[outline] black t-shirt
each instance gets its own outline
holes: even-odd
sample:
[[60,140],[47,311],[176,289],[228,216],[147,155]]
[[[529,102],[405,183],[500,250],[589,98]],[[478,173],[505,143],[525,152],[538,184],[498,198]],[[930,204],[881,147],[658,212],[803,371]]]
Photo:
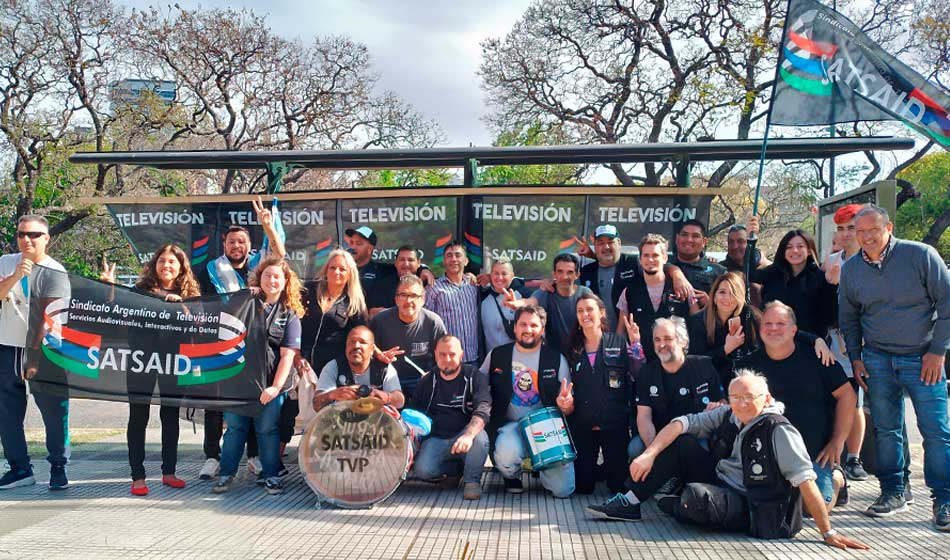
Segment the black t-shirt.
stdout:
[[393,264],[372,260],[366,265],[359,269],[361,284],[366,302],[367,309],[380,308],[389,308],[395,306],[395,295],[399,280],[398,274]]
[[[456,437],[468,424],[472,415],[464,412],[464,399],[465,379],[463,375],[459,374],[452,381],[447,381],[443,378],[435,379],[435,388],[428,414],[432,420],[432,431],[430,435],[434,437],[445,438]],[[431,391],[431,386],[420,384],[417,388],[414,402],[424,402],[429,396],[420,394],[420,390]],[[435,370],[428,375],[440,375]]]
[[770,391],[774,398],[785,405],[784,415],[801,434],[811,458],[815,458],[829,441],[833,431],[836,401],[832,393],[848,381],[842,368],[836,363],[828,367],[822,364],[812,348],[796,343],[795,351],[786,359],[779,361],[772,360],[763,348],[758,350],[738,361],[735,367],[752,369],[767,376]]
[[684,364],[674,375],[665,371],[658,360],[648,363],[640,371],[637,382],[637,406],[647,406],[651,408],[653,424],[659,430],[676,417],[703,411],[710,402],[718,401],[724,398],[719,381],[718,373],[708,356],[686,356]]

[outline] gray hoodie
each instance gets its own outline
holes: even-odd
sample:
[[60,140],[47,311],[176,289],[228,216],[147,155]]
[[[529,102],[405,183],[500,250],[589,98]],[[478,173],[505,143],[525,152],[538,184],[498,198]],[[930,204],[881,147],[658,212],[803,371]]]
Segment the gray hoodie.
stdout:
[[[716,467],[717,476],[729,486],[744,494],[746,490],[743,483],[743,477],[741,451],[744,438],[750,427],[769,414],[781,415],[784,411],[784,405],[777,401],[765,408],[761,414],[743,427],[733,415],[730,406],[722,406],[710,411],[682,416],[674,419],[683,425],[685,433],[700,438],[707,438],[730,416],[732,422],[741,427],[740,431],[733,446],[731,455],[719,461]],[[772,438],[779,470],[792,486],[797,487],[808,480],[815,480],[817,477],[800,433],[790,424],[775,426]]]

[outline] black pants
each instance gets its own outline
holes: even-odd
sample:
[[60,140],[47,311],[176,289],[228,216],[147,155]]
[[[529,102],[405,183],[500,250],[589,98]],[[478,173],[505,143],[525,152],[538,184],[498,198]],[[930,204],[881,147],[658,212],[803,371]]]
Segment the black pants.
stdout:
[[[129,374],[127,384],[130,405],[129,418],[127,426],[127,441],[132,480],[144,479],[146,475],[144,466],[146,429],[149,419],[152,396],[157,383],[160,394],[175,394],[175,380],[173,376],[163,375]],[[177,449],[179,438],[179,406],[161,404],[160,408],[162,471],[163,475],[175,474],[177,463]]]
[[604,456],[604,465],[607,476],[607,485],[611,492],[624,492],[624,482],[628,477],[628,461],[626,449],[629,442],[629,433],[625,428],[616,430],[571,430],[577,455],[574,465],[575,471],[575,493],[582,494],[589,494],[593,492],[596,480],[595,469],[600,450]]
[[[215,410],[205,410],[204,417],[204,437],[203,448],[206,458],[212,458],[220,460],[221,450],[221,440],[223,433],[223,412]],[[259,456],[258,444],[252,421],[249,429],[247,443],[247,455],[249,458]]]
[[279,421],[279,430],[280,440],[284,445],[290,442],[294,434],[296,418],[299,413],[299,401],[295,399],[286,398],[282,405]]
[[681,435],[666,449],[656,457],[653,468],[641,483],[628,478],[627,486],[641,502],[651,497],[669,478],[676,477],[687,483],[679,503],[674,509],[674,517],[681,521],[727,531],[748,531],[750,524],[748,506],[745,498],[733,489],[724,486],[715,474],[715,462],[710,452],[701,446],[698,439],[690,435]]

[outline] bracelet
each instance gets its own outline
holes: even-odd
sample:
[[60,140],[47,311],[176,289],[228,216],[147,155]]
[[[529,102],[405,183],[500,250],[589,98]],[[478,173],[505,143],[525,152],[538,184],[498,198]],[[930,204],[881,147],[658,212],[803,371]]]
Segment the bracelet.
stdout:
[[827,531],[822,533],[822,536],[825,541],[829,538],[838,534],[838,532],[836,529],[832,528]]

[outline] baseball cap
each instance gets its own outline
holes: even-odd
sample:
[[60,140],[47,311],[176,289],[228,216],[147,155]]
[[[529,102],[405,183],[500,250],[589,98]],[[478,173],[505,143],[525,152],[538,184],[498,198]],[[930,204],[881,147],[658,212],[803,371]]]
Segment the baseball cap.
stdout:
[[350,236],[355,235],[359,235],[366,239],[371,245],[376,246],[378,241],[377,235],[369,226],[360,226],[354,229],[352,228],[345,230],[345,235]]
[[614,225],[610,224],[601,224],[595,229],[595,233],[594,235],[595,239],[599,237],[604,236],[611,238],[611,239],[620,237],[617,229]]

